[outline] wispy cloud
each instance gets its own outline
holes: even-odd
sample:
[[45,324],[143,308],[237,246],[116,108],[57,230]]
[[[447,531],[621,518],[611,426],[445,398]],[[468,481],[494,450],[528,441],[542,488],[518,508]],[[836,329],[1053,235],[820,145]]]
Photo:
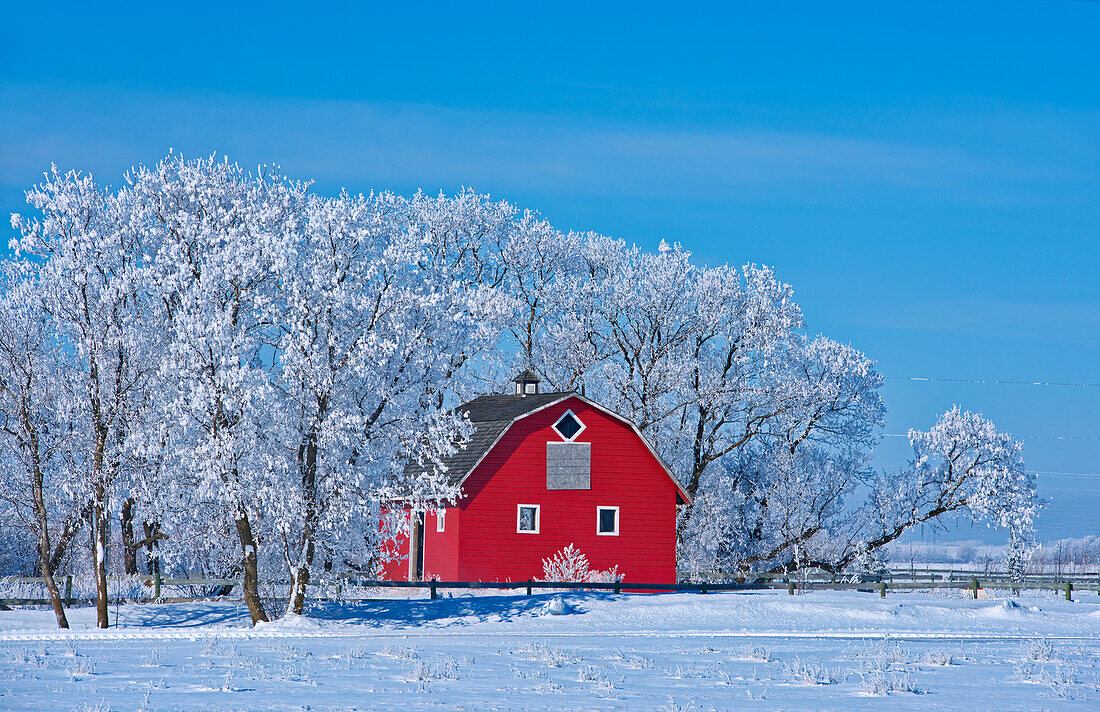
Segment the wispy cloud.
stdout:
[[450,189],[466,184],[489,190],[642,197],[687,197],[710,200],[757,200],[782,193],[788,200],[813,199],[845,191],[895,188],[955,198],[995,199],[1026,198],[1028,181],[1075,180],[1071,175],[1032,175],[1029,166],[1001,157],[982,156],[950,142],[918,143],[865,136],[716,126],[681,129],[583,120],[573,116],[496,111],[479,111],[427,105],[161,93],[93,87],[38,87],[10,84],[0,88],[0,183],[23,186],[36,180],[51,161],[70,167],[95,170],[113,182],[132,162],[157,160],[170,147],[192,154],[218,151],[246,165],[277,162],[292,175],[317,179],[324,186]]

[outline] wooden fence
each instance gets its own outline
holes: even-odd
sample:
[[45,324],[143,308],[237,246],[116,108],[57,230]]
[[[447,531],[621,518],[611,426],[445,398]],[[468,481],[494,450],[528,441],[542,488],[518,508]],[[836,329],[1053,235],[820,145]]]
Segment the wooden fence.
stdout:
[[[1072,601],[1074,592],[1094,591],[1100,596],[1100,574],[1088,573],[1069,576],[1029,576],[1016,582],[1006,575],[986,572],[946,570],[923,570],[918,573],[890,572],[877,580],[845,581],[819,575],[783,578],[765,576],[740,578],[736,581],[667,583],[601,582],[552,582],[531,580],[518,582],[430,581],[385,581],[366,579],[357,574],[339,574],[331,580],[309,584],[336,590],[336,600],[365,600],[366,596],[347,596],[348,589],[408,588],[428,590],[431,599],[437,599],[441,589],[469,589],[524,590],[528,596],[537,590],[583,590],[612,592],[675,591],[705,594],[718,592],[786,589],[789,594],[819,590],[853,590],[876,593],[884,597],[891,591],[943,589],[968,591],[976,599],[984,589],[1010,590],[1016,593],[1026,590],[1052,591]],[[171,597],[162,595],[163,587],[238,587],[241,582],[237,579],[189,578],[165,578],[158,574],[136,578],[151,589],[149,597],[124,597],[127,602],[186,602],[212,599],[213,595]],[[0,598],[0,606],[25,605],[49,605],[49,598]],[[92,603],[94,599],[72,597],[72,576],[66,576],[64,582],[64,601],[67,606]],[[45,584],[44,578],[5,578],[6,583]],[[235,597],[218,596],[218,600],[239,600]],[[334,600],[327,596],[320,596],[321,600]]]

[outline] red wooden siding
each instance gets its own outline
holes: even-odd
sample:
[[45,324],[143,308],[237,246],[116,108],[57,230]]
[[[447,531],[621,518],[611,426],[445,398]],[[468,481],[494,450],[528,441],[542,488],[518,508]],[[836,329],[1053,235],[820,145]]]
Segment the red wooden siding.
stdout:
[[[543,561],[571,543],[585,554],[594,569],[605,570],[617,565],[627,582],[675,582],[676,489],[660,464],[629,426],[574,397],[518,420],[464,483],[457,575],[460,580],[517,581],[543,577]],[[550,426],[569,409],[587,426],[576,441],[592,443],[591,490],[546,490],[546,441],[561,442],[561,438]],[[540,505],[539,534],[516,533],[518,503]],[[619,536],[596,535],[597,506],[619,506]],[[434,542],[430,533],[426,538],[429,553]]]
[[[457,580],[458,544],[458,536],[461,511],[456,508],[448,508],[444,517],[444,532],[437,532],[436,514],[432,511],[425,514],[424,536],[425,540],[424,563],[424,579]],[[382,546],[383,555],[379,567],[378,575],[383,580],[410,580],[410,564],[409,560],[410,542],[409,534],[401,533],[384,542]],[[406,522],[410,513],[405,510]]]
[[458,576],[460,522],[463,520],[460,508],[451,507],[446,509],[444,517],[444,532],[437,532],[436,513],[428,512],[425,517],[425,541],[424,578],[451,581],[461,580]]
[[[409,563],[408,559],[410,539],[408,534],[399,534],[390,539],[383,541],[381,548],[381,560],[378,566],[378,575],[383,580],[397,581],[409,579]],[[406,508],[404,515],[407,523],[409,512]],[[386,534],[384,525],[380,525],[382,534]]]

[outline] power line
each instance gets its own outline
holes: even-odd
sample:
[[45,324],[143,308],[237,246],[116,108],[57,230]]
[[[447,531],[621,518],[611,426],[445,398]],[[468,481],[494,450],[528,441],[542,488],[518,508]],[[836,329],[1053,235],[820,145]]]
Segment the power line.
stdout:
[[[1020,440],[1054,440],[1077,441],[1083,441],[1100,440],[1100,436],[1073,436],[1051,435],[1041,435],[1037,436],[1013,436]],[[883,434],[882,437],[908,438],[909,434]]]
[[1061,387],[1100,388],[1100,383],[1078,382],[1059,382],[989,379],[976,379],[904,376],[885,376],[891,380],[909,382],[930,382],[963,383],[990,385],[1021,385],[1028,386]]
[[1047,476],[1056,476],[1079,477],[1100,477],[1100,473],[1085,473],[1067,472],[1045,471],[1033,471],[1033,474]]

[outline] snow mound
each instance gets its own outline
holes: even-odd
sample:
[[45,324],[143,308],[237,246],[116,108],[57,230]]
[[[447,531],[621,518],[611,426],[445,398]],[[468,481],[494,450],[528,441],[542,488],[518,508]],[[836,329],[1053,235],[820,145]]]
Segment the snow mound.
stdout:
[[980,608],[977,615],[993,618],[1016,618],[1033,612],[1031,607],[1026,606],[1009,599],[1002,599],[995,604]]
[[564,615],[570,613],[573,609],[564,600],[562,596],[558,595],[553,598],[544,605],[542,611],[541,615]]
[[267,623],[261,622],[257,623],[256,627],[261,627],[278,630],[306,631],[319,630],[321,627],[317,622],[304,616],[292,613],[287,613],[278,619]]

